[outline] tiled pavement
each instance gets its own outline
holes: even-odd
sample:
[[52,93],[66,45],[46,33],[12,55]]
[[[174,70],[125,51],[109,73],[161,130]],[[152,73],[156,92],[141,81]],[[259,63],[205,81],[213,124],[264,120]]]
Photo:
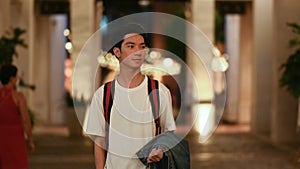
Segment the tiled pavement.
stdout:
[[217,133],[213,135],[207,143],[203,145],[199,145],[196,141],[190,140],[191,148],[191,154],[192,168],[198,169],[266,169],[293,169],[293,160],[295,156],[296,152],[296,148],[294,149],[291,147],[276,146],[265,141],[261,138],[256,137],[248,133]]
[[[264,139],[253,135],[248,132],[233,131],[229,132],[226,130],[219,130],[204,144],[198,143],[196,134],[190,134],[187,138],[189,141],[191,156],[191,168],[194,169],[294,169],[293,165],[295,156],[297,151],[297,145],[295,144],[275,145],[268,142]],[[93,152],[93,142],[88,138],[84,138],[68,137],[63,129],[59,129],[59,132],[50,132],[46,133],[40,132],[35,132],[36,151],[30,155],[30,169],[94,169]]]
[[59,135],[39,135],[35,136],[36,148],[35,152],[30,155],[30,169],[93,169],[94,167],[92,149],[93,148],[92,143],[88,138],[70,138],[65,136]]

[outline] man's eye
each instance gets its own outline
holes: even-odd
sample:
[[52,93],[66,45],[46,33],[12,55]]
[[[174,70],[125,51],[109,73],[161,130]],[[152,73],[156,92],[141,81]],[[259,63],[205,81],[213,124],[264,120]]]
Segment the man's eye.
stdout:
[[134,48],[134,45],[129,45],[126,47],[130,48]]
[[147,47],[144,45],[142,45],[141,48],[144,49]]

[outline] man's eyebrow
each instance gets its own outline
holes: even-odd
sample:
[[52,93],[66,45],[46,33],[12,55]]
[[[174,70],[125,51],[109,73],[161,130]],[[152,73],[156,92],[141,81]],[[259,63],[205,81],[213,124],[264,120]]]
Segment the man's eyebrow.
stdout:
[[[124,45],[132,44],[136,44],[136,43],[129,41],[124,43],[126,44]],[[146,43],[144,42],[142,43],[138,44],[140,45],[144,45]]]

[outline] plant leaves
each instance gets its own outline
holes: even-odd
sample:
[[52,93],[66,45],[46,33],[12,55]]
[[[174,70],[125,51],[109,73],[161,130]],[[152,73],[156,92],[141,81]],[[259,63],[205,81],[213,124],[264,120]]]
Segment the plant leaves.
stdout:
[[[25,43],[23,39],[20,38],[23,33],[27,32],[23,29],[19,28],[12,28],[11,32],[12,32],[11,34],[9,33],[4,34],[0,39],[0,66],[4,64],[11,64],[13,61],[13,56],[18,57],[18,54],[16,48],[17,46],[21,46],[25,48],[27,48],[27,44]],[[12,37],[9,35],[13,35]]]
[[288,26],[291,27],[293,32],[300,35],[300,25],[299,25],[296,23],[287,23]]
[[300,39],[298,38],[293,38],[295,39],[291,39],[289,42],[289,47],[291,48],[299,45],[300,47]]
[[288,57],[287,61],[280,66],[280,70],[284,71],[283,72],[279,82],[280,87],[286,88],[289,93],[296,98],[300,97],[300,49],[297,50],[297,51]]

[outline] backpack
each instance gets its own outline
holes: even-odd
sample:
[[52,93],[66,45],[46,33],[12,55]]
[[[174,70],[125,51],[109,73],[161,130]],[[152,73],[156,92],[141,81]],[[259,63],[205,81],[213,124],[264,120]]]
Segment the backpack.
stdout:
[[[155,136],[161,134],[161,128],[159,114],[160,105],[159,94],[159,84],[157,80],[154,80],[147,76],[148,80],[148,93],[149,99],[151,104],[152,112],[154,119],[156,129]],[[105,83],[104,88],[103,109],[104,107],[104,117],[107,125],[106,127],[106,131],[108,131],[108,126],[110,122],[110,117],[111,109],[113,104],[115,88],[115,80]]]

